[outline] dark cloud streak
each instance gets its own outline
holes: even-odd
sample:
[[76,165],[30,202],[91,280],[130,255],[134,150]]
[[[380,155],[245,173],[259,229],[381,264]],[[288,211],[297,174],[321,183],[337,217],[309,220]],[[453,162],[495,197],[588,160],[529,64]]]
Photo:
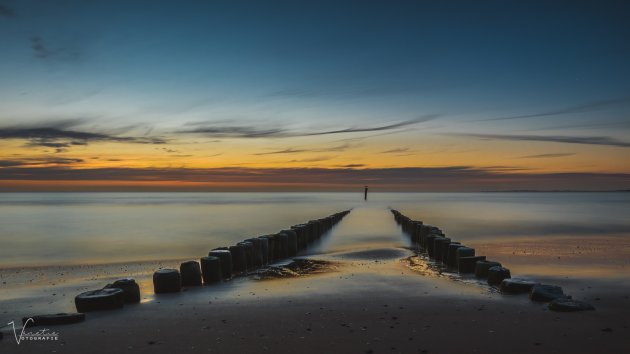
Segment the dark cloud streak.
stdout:
[[411,149],[408,147],[404,147],[400,148],[396,148],[379,152],[382,154],[395,154],[408,152]]
[[622,97],[610,99],[591,102],[585,104],[568,107],[561,109],[537,113],[525,115],[510,116],[476,120],[480,122],[487,121],[495,121],[508,120],[532,118],[578,113],[591,112],[599,109],[630,102],[630,95],[625,97]]
[[201,127],[193,130],[185,131],[180,131],[177,133],[196,133],[218,138],[255,138],[278,137],[284,137],[288,136],[285,130],[279,128],[267,129],[257,127],[235,126],[217,126],[215,127]]
[[51,51],[46,47],[42,38],[38,36],[34,36],[32,37],[31,38],[31,48],[33,49],[34,55],[34,56],[38,58],[43,59],[47,58],[54,54],[55,53]]
[[539,158],[555,158],[571,156],[576,155],[575,153],[546,153],[548,154],[544,154],[532,155],[517,157],[522,159]]
[[305,149],[298,149],[288,148],[286,149],[259,153],[253,154],[259,156],[269,155],[284,154],[301,153],[305,152],[309,152],[309,150]]
[[288,161],[288,163],[308,163],[326,161],[330,160],[336,157],[337,156],[319,156],[317,157],[308,158],[302,159],[296,159]]
[[0,168],[7,167],[37,166],[42,165],[72,165],[84,162],[84,160],[77,158],[46,157],[40,158],[32,158],[12,159],[8,159],[0,160]]
[[320,152],[339,152],[347,150],[355,146],[347,143],[327,148],[314,149],[296,148],[288,148],[280,150],[273,151],[267,152],[256,153],[253,155],[262,156],[266,155],[287,154],[297,153]]
[[342,168],[358,168],[365,167],[368,165],[362,164],[348,164],[344,165],[338,165],[335,167]]
[[75,61],[81,59],[82,55],[80,49],[70,43],[66,43],[67,47],[51,47],[41,36],[32,36],[30,39],[31,48],[33,52],[34,57],[44,60],[49,59],[53,59],[65,61]]
[[404,127],[436,119],[439,115],[427,115],[416,119],[410,120],[388,125],[374,127],[364,128],[350,128],[320,132],[308,133],[303,135],[308,136],[325,135],[346,133],[369,132],[390,130]]
[[[66,129],[59,128],[52,124],[51,126],[33,127],[22,127],[0,128],[0,140],[13,139],[27,140],[27,147],[48,147],[52,148],[63,149],[75,146],[81,146],[86,145],[90,142],[114,142],[125,143],[148,144],[166,144],[165,139],[154,137],[124,137],[101,133],[97,133]],[[71,121],[62,121],[59,126],[66,127],[71,127]]]
[[458,133],[445,134],[447,135],[465,137],[469,137],[492,140],[521,141],[529,141],[550,142],[574,144],[611,146],[616,147],[630,147],[630,142],[621,141],[608,137],[586,136],[557,136],[535,135],[521,135],[499,134],[480,134]]
[[334,130],[318,131],[293,131],[282,128],[269,128],[257,126],[204,126],[190,130],[179,131],[176,133],[185,134],[202,134],[206,136],[217,138],[278,138],[301,137],[353,133],[383,131],[392,130],[409,126],[435,119],[440,115],[432,114],[430,115],[425,115],[415,119],[387,125],[363,128],[359,127],[354,127]]
[[3,4],[0,4],[0,16],[11,18],[15,16],[15,12],[12,8],[7,5]]

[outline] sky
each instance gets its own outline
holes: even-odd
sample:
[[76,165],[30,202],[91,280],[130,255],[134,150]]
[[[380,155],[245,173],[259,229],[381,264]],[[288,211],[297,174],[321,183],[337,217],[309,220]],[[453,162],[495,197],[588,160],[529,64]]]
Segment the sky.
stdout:
[[351,191],[369,184],[374,191],[606,190],[630,188],[630,2],[622,1],[157,1],[0,0],[0,191],[145,191],[311,190]]

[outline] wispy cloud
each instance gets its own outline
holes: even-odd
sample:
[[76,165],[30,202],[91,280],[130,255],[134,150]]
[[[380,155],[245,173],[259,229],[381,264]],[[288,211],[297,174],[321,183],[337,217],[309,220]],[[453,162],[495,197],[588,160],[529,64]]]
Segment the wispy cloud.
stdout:
[[267,152],[255,153],[254,155],[262,156],[267,155],[286,154],[309,152],[309,150],[305,149],[300,149],[288,148],[286,149],[278,150]]
[[266,155],[289,154],[298,153],[321,152],[339,152],[347,150],[354,147],[359,145],[354,145],[347,143],[343,144],[325,148],[288,148],[266,152],[255,153],[254,155],[262,156]]
[[53,165],[72,165],[84,162],[84,160],[77,158],[46,157],[35,157],[31,158],[7,159],[0,160],[0,167],[19,167],[30,166]]
[[178,150],[173,149],[165,147],[156,147],[155,150],[162,151],[167,153],[176,154],[181,152]]
[[595,101],[584,104],[567,107],[556,110],[554,110],[536,113],[523,115],[508,116],[484,119],[476,120],[474,121],[493,121],[508,120],[532,118],[579,113],[590,112],[607,107],[626,103],[630,102],[630,95],[625,97],[622,97],[604,100]]
[[83,142],[90,141],[105,141],[124,142],[148,144],[160,144],[165,143],[165,140],[158,138],[136,137],[124,137],[108,135],[103,133],[95,133],[72,130],[65,130],[53,128],[41,127],[43,128],[0,128],[0,139],[30,139],[34,140],[36,145],[41,141],[47,141],[59,139],[75,139],[79,141],[78,145],[82,145]]
[[352,148],[359,146],[361,145],[359,144],[353,144],[345,143],[343,144],[334,146],[327,148],[323,148],[316,151],[321,152],[338,152],[345,151]]
[[514,166],[494,165],[492,166],[484,166],[480,168],[479,169],[490,172],[495,172],[493,173],[500,172],[500,173],[507,172],[516,172],[529,171],[533,168]]
[[367,140],[371,138],[390,135],[397,134],[401,132],[400,130],[394,130],[392,131],[388,131],[383,133],[379,133],[361,136],[356,137],[346,138],[335,140],[338,142],[349,142],[362,141]]
[[571,156],[576,155],[575,153],[546,153],[548,154],[544,154],[530,155],[517,157],[517,158],[526,159],[548,158],[555,158]]
[[364,164],[348,164],[344,165],[338,165],[335,167],[340,168],[358,168],[365,167],[368,165]]
[[611,127],[615,127],[615,129],[622,129],[630,127],[630,120],[626,120],[624,121],[605,122],[577,123],[573,123],[557,125],[541,127],[537,128],[529,127],[526,129],[518,130],[521,131],[529,132],[536,131],[544,131],[557,130],[561,129],[563,130],[577,128],[590,128]]
[[370,132],[391,130],[404,127],[421,123],[436,119],[439,115],[434,114],[430,115],[426,115],[415,119],[392,124],[373,127],[360,127],[348,128],[336,130],[332,130],[320,132],[307,133],[303,134],[307,136],[320,135],[338,134],[347,133]]
[[499,134],[480,134],[458,133],[452,133],[446,135],[477,138],[491,140],[523,141],[530,141],[551,142],[575,144],[598,145],[620,147],[630,147],[630,142],[621,141],[608,137],[586,136],[558,136],[536,135],[521,135]]
[[432,88],[432,86],[426,85],[416,82],[402,82],[400,81],[382,82],[375,86],[363,85],[356,87],[344,87],[341,85],[337,85],[323,89],[319,89],[311,87],[289,87],[271,92],[266,97],[292,99],[324,99],[328,100],[333,99],[341,100],[371,98],[401,95],[422,91]]
[[266,96],[272,97],[295,98],[307,98],[318,97],[323,96],[322,93],[314,90],[301,88],[286,88],[288,89],[283,89],[271,92]]
[[185,131],[180,131],[177,133],[189,133],[202,134],[206,136],[218,138],[260,138],[283,137],[290,136],[285,129],[277,128],[264,128],[253,126],[207,126]]
[[53,52],[46,47],[42,38],[38,36],[33,36],[35,37],[31,37],[31,48],[33,49],[34,55],[34,56],[42,59],[47,58],[52,55],[53,55]]
[[39,59],[47,59],[52,58],[66,60],[76,60],[81,58],[81,54],[79,50],[76,46],[56,47],[51,47],[42,37],[38,36],[34,36],[30,38],[31,48],[35,57]]
[[395,154],[408,152],[411,149],[408,147],[402,147],[400,148],[396,148],[380,152],[380,153],[385,154]]
[[82,124],[84,120],[64,120],[56,122],[50,122],[44,125],[34,126],[0,127],[0,140],[5,139],[18,139],[27,141],[26,146],[33,147],[47,147],[59,149],[59,151],[75,146],[81,146],[86,145],[91,142],[112,142],[146,144],[163,144],[167,142],[163,139],[158,137],[140,137],[120,136],[104,133],[83,131],[73,128]]
[[288,161],[288,163],[308,163],[326,161],[330,160],[336,157],[337,156],[319,156],[315,157],[302,159],[296,159]]
[[8,17],[10,18],[15,16],[15,13],[13,9],[7,5],[3,4],[0,4],[0,16]]
[[252,125],[248,126],[234,126],[210,125],[208,122],[202,123],[206,125],[189,130],[178,131],[177,133],[186,134],[200,134],[211,137],[218,138],[280,138],[327,135],[368,132],[383,131],[392,130],[409,126],[436,119],[439,115],[432,114],[422,116],[415,119],[385,125],[366,127],[352,127],[339,129],[320,131],[296,131],[284,128],[276,127],[272,128]]

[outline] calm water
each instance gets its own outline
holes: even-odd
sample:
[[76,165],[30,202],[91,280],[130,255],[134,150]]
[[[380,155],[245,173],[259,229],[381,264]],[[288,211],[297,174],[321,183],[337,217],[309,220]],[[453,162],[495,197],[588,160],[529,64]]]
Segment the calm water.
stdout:
[[587,238],[595,240],[613,237],[624,237],[630,233],[630,193],[421,193],[411,194],[387,193],[371,194],[367,203],[362,200],[362,194],[328,193],[10,193],[0,195],[0,263],[2,267],[33,265],[100,263],[197,257],[213,247],[229,245],[248,237],[276,232],[288,226],[354,207],[356,216],[342,238],[333,237],[318,249],[352,248],[375,242],[403,242],[387,208],[391,206],[410,216],[440,227],[451,237],[461,241],[480,244],[496,242],[508,243],[512,240],[538,240],[542,243],[569,237]]

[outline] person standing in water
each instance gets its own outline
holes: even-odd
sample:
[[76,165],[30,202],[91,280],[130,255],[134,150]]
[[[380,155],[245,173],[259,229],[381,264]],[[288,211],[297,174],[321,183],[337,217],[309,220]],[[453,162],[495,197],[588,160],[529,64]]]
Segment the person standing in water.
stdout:
[[368,188],[368,186],[365,186],[364,191],[364,200],[367,200]]

